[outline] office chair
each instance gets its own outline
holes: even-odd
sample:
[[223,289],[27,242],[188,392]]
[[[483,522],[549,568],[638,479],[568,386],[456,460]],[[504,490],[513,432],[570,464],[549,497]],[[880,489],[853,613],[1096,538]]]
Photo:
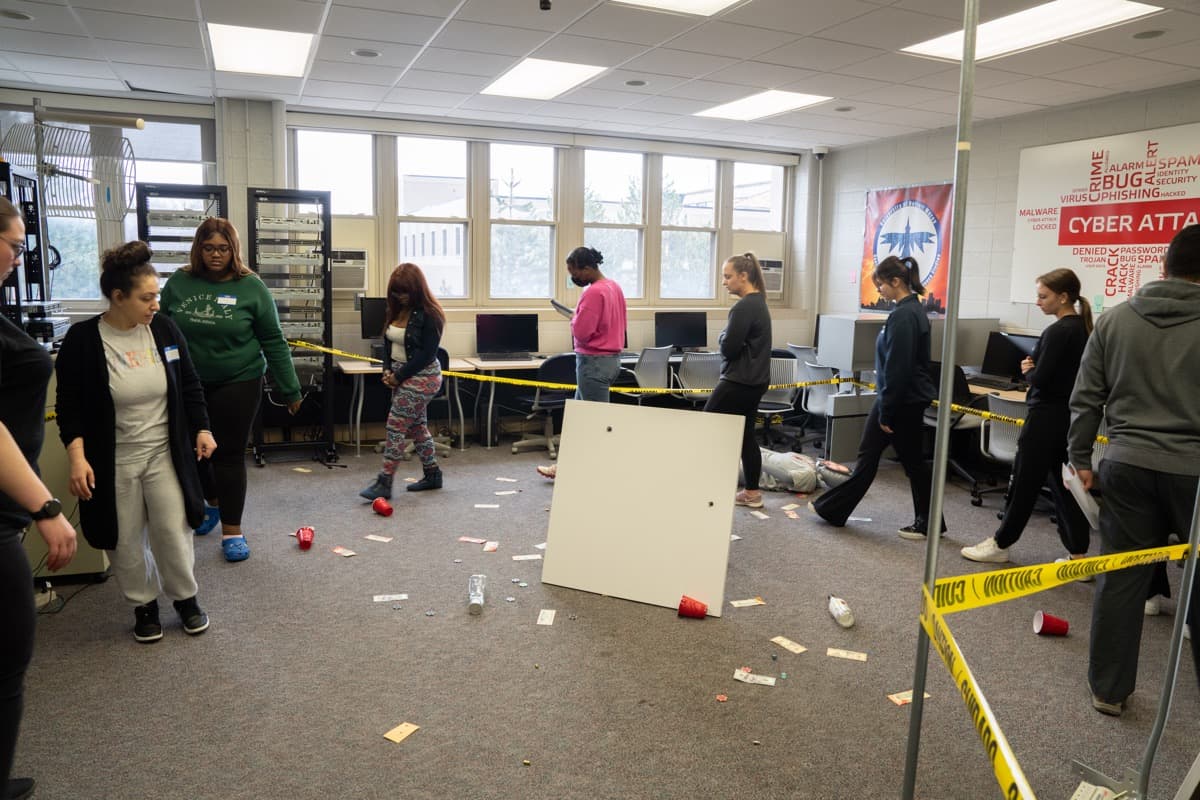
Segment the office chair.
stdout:
[[[951,402],[956,405],[983,409],[987,404],[987,396],[977,396],[972,394],[964,372],[960,366],[954,365],[954,374],[952,386]],[[980,430],[984,421],[981,417],[963,412],[952,411],[950,415],[950,426],[951,436],[959,432]],[[960,463],[951,453],[946,463],[949,470],[969,483],[973,503],[977,505],[983,501],[976,502],[980,495],[978,478]],[[924,424],[928,427],[936,430],[937,424],[938,409],[931,406],[924,411]],[[930,362],[930,375],[935,387],[940,386],[941,372],[941,362]]]
[[674,377],[674,385],[680,389],[704,389],[709,391],[701,392],[689,392],[676,395],[694,407],[702,407],[707,401],[720,378],[721,357],[719,353],[689,352],[684,353],[678,369]]
[[[771,418],[775,415],[787,415],[794,412],[796,400],[799,393],[799,387],[777,389],[769,389],[758,403],[757,413],[764,418],[763,435],[763,446],[771,447]],[[797,383],[797,360],[789,354],[785,357],[772,357],[770,364],[770,385]]]
[[[806,387],[804,391],[802,407],[810,419],[829,417],[830,397],[839,391],[839,384],[824,384]],[[812,381],[829,380],[836,376],[835,368],[822,366],[812,362],[803,362],[801,375],[803,381]],[[805,440],[813,442],[820,448],[824,448],[824,433],[816,433],[806,439],[797,440],[794,447],[798,453]]]
[[[1011,468],[1016,458],[1020,430],[1020,426],[1011,423],[989,420],[984,420],[980,428],[980,450],[986,457],[1009,466],[1009,477],[1011,481]],[[995,394],[986,394],[988,411],[1000,415],[1024,420],[1028,409],[1025,402],[1004,399]],[[984,494],[1000,491],[1007,494],[1009,481],[1005,481],[1003,485],[980,490],[977,486],[972,490],[972,505],[981,506]]]
[[[446,409],[447,429],[451,429],[453,424],[453,417],[448,390],[449,379],[444,377],[437,393],[429,402],[430,407],[436,401],[441,400],[445,402]],[[431,426],[436,455],[447,457],[452,454],[452,437],[447,435],[438,435]],[[449,359],[447,351],[439,346],[437,354],[440,367],[443,372],[448,369]],[[406,444],[402,459],[408,461],[415,451],[415,444],[409,440]]]
[[[670,377],[669,358],[672,348],[670,345],[662,347],[648,347],[643,349],[633,369],[622,368],[621,372],[626,376],[632,376],[635,385],[641,388],[670,388]],[[616,396],[635,399],[639,406],[644,400],[656,397],[659,393],[623,392]]]
[[795,358],[800,365],[807,363],[818,363],[817,354],[817,348],[810,346],[805,346],[787,343],[786,348]]
[[[527,448],[546,448],[551,459],[556,459],[559,436],[554,433],[554,411],[564,408],[566,400],[574,398],[574,390],[543,389],[538,387],[533,395],[518,396],[513,400],[519,405],[528,409],[527,421],[541,415],[544,419],[544,428],[541,435],[523,435],[521,439],[513,443],[511,451],[516,454]],[[538,367],[536,380],[540,382],[574,384],[576,379],[574,352],[549,357]]]

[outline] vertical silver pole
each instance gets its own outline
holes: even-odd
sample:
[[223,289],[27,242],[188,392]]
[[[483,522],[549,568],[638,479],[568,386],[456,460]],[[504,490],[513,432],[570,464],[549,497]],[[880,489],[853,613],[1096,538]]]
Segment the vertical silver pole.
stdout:
[[[50,300],[52,285],[49,264],[48,235],[48,208],[50,200],[46,191],[48,168],[45,158],[45,148],[43,122],[43,108],[39,98],[33,98],[34,133],[35,141],[35,177],[37,192],[37,207],[38,221],[37,246],[41,264],[42,284],[39,288],[41,296],[35,299],[43,301]],[[27,300],[35,300],[29,295],[30,287],[28,281],[23,281]]]
[[[959,300],[960,293],[972,116],[973,112],[974,62],[979,0],[964,0],[964,34],[957,135],[947,304],[941,361],[939,397],[946,399],[938,407],[930,507],[927,530],[924,584],[932,595],[936,578],[950,428],[950,401],[953,386]],[[913,684],[913,695],[902,792],[902,800],[911,800],[914,796],[930,639],[923,628],[918,624],[918,642]]]

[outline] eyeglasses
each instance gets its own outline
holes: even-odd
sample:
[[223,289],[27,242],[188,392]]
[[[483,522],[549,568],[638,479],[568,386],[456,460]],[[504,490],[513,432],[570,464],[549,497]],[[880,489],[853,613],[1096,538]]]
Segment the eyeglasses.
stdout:
[[11,249],[13,254],[11,258],[15,259],[20,258],[26,249],[26,245],[21,242],[14,242],[4,237],[0,237]]
[[230,253],[231,249],[228,245],[206,245],[208,244],[202,246],[201,250],[206,255],[218,254],[222,255],[226,255]]

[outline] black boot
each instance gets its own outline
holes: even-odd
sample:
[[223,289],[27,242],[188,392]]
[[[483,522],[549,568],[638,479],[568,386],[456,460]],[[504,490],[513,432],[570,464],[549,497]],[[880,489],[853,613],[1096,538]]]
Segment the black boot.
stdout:
[[359,495],[364,498],[372,501],[378,498],[390,499],[392,496],[393,476],[379,473],[373,483],[368,487],[360,492]]
[[422,491],[442,488],[443,482],[443,477],[440,469],[436,464],[432,466],[424,467],[424,476],[420,481],[410,484],[406,487],[407,491]]

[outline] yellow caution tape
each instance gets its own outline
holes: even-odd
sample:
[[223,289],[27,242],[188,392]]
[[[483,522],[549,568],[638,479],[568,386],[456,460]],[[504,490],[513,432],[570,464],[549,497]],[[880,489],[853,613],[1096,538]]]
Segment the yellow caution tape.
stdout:
[[345,351],[339,349],[326,347],[301,340],[287,340],[287,343],[292,346],[340,356],[345,358],[382,364],[383,360]]
[[991,764],[993,772],[1006,800],[1034,800],[1035,796],[1010,746],[948,627],[926,587],[922,585],[923,606],[920,622],[950,673],[962,697],[965,706]]
[[947,614],[991,605],[1042,591],[1102,573],[1136,566],[1187,558],[1187,543],[1072,560],[1060,563],[1048,563],[938,579],[935,584],[934,597],[940,612]]

